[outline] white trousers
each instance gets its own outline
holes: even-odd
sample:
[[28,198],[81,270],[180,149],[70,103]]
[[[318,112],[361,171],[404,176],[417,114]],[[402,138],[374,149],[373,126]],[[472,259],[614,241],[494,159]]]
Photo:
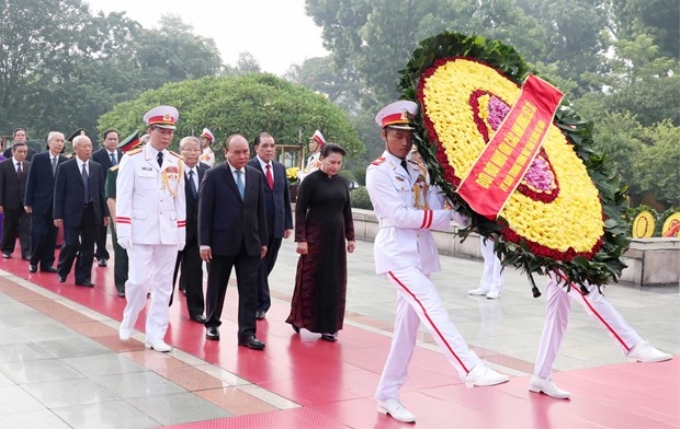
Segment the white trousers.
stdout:
[[484,261],[484,268],[483,275],[480,282],[480,289],[487,291],[492,291],[501,292],[502,288],[502,268],[500,259],[494,254],[494,241],[480,236],[480,245],[481,251]]
[[554,274],[549,274],[546,290],[547,299],[545,315],[545,321],[533,374],[543,378],[549,378],[567,327],[569,314],[571,309],[571,299],[581,304],[589,315],[601,324],[610,336],[621,348],[625,354],[642,340],[637,333],[605,298],[598,290],[596,286],[589,286],[590,293],[584,296],[578,285],[572,286],[568,292],[563,281],[560,285]]
[[475,352],[469,349],[466,343],[452,323],[432,281],[416,267],[408,267],[389,272],[385,276],[397,288],[397,306],[393,340],[375,395],[377,400],[399,399],[399,390],[406,381],[409,363],[416,345],[419,325],[422,322],[443,351],[446,357],[463,379],[480,361]]
[[140,311],[147,305],[147,293],[151,292],[151,299],[146,320],[146,337],[148,341],[162,340],[166,333],[169,321],[169,301],[172,291],[172,278],[178,249],[178,245],[150,245],[135,244],[127,251],[129,260],[128,279],[125,286],[125,291],[127,303],[123,313],[122,327],[133,330]]

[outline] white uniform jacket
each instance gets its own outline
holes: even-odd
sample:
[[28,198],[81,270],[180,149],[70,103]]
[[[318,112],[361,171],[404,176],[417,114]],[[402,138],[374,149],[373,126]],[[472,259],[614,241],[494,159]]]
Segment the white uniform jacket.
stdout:
[[206,147],[202,152],[202,153],[199,158],[199,162],[205,163],[211,167],[213,167],[215,163],[215,156],[214,152],[209,148],[211,147]]
[[119,238],[131,237],[134,244],[158,245],[179,245],[180,251],[185,243],[186,211],[185,204],[184,164],[177,154],[164,150],[163,164],[160,168],[157,161],[157,151],[148,144],[143,148],[129,152],[122,157],[116,183],[117,194],[116,203],[116,214],[117,234]]
[[317,152],[309,156],[306,164],[303,170],[298,172],[297,177],[301,181],[308,175],[320,168],[320,152]]
[[374,243],[374,249],[376,272],[380,274],[409,266],[416,266],[426,275],[440,270],[439,254],[430,229],[448,229],[453,216],[455,221],[465,224],[466,220],[456,212],[444,208],[444,198],[438,187],[428,186],[429,178],[425,177],[417,165],[408,162],[408,174],[400,164],[401,160],[387,151],[367,168],[366,184],[380,227]]

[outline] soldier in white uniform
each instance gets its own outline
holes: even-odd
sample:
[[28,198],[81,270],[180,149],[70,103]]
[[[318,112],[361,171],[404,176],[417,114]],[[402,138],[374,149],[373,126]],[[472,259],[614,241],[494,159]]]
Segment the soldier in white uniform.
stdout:
[[317,129],[314,134],[309,139],[308,148],[311,155],[308,158],[305,167],[296,174],[300,182],[308,175],[320,168],[320,152],[326,141],[322,133]]
[[201,143],[202,154],[200,155],[199,162],[205,163],[211,167],[213,167],[215,163],[215,156],[214,152],[210,148],[211,143],[216,139],[213,134],[208,128],[204,128],[200,137]]
[[643,340],[621,315],[605,298],[595,286],[588,285],[589,294],[583,294],[578,286],[573,286],[567,291],[565,279],[552,272],[548,276],[548,282],[546,292],[547,298],[545,316],[545,321],[533,374],[530,383],[529,391],[536,393],[542,393],[557,398],[566,399],[570,397],[570,392],[558,388],[551,379],[552,368],[566,331],[572,300],[581,304],[589,315],[603,326],[623,351],[628,360],[639,362],[657,362],[669,360],[673,357],[653,347]]
[[438,253],[430,228],[448,229],[452,220],[465,225],[468,221],[455,211],[444,208],[444,198],[439,189],[430,185],[428,190],[426,180],[417,165],[408,163],[406,159],[412,146],[413,130],[409,123],[409,115],[417,114],[417,104],[407,101],[401,101],[385,106],[374,119],[383,129],[382,133],[387,149],[380,158],[373,162],[367,169],[366,184],[380,227],[374,245],[376,271],[394,284],[397,290],[397,310],[393,342],[376,393],[378,411],[404,422],[415,422],[415,416],[400,404],[399,390],[406,380],[408,366],[415,347],[419,325],[423,323],[468,387],[493,385],[509,381],[508,377],[488,368],[467,345],[452,323],[429,275],[440,270]]
[[172,290],[172,279],[177,252],[183,249],[185,242],[185,226],[186,222],[183,165],[180,156],[167,150],[173,138],[178,111],[172,106],[159,106],[146,113],[144,119],[148,126],[149,142],[145,147],[128,152],[121,160],[116,185],[117,190],[116,209],[117,239],[120,246],[128,251],[129,269],[125,290],[127,302],[119,332],[120,339],[124,341],[130,338],[140,311],[145,307],[148,294],[151,290],[151,300],[146,321],[146,346],[157,351],[168,352],[172,348],[163,341],[169,322],[169,301]]
[[503,284],[503,272],[501,262],[494,252],[494,240],[480,236],[480,248],[484,262],[484,271],[478,288],[468,291],[468,295],[479,296],[486,296],[487,299],[498,299],[502,290]]

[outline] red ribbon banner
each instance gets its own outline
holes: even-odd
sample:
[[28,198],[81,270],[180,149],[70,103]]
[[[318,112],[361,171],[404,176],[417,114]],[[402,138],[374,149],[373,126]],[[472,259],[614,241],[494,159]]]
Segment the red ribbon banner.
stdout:
[[473,166],[468,175],[464,177],[457,191],[475,212],[489,219],[496,218],[512,193],[516,189],[539,150],[563,95],[558,89],[537,77],[530,75],[523,85],[521,96],[511,109],[507,116]]

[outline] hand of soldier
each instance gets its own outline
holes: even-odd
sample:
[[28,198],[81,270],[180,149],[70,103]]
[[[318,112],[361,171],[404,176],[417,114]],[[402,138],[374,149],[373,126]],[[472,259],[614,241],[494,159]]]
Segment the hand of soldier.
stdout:
[[120,247],[127,250],[128,249],[132,246],[132,241],[131,237],[124,237],[118,236],[118,240],[117,241]]

